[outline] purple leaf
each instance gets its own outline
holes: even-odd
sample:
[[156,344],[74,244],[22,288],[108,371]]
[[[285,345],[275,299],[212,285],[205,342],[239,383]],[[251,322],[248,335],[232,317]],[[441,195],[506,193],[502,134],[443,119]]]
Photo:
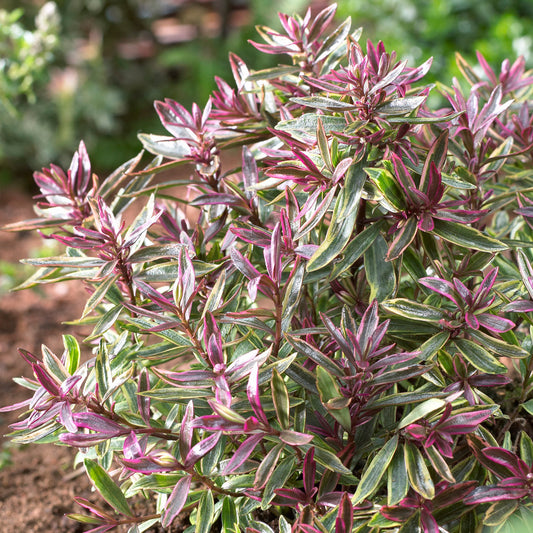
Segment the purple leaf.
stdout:
[[191,448],[184,461],[183,465],[186,470],[193,466],[203,457],[211,450],[215,447],[219,440],[222,433],[217,432],[204,439],[200,441]]
[[164,513],[162,517],[161,523],[164,528],[169,527],[174,519],[181,511],[188,497],[190,485],[193,477],[190,475],[179,479],[174,487],[170,496],[166,504]]
[[351,533],[353,526],[353,516],[354,512],[352,503],[349,496],[347,492],[343,493],[335,523],[335,533]]
[[239,447],[235,452],[229,462],[224,469],[221,475],[226,475],[230,474],[241,466],[248,458],[254,450],[259,442],[261,442],[264,436],[260,433],[249,436]]

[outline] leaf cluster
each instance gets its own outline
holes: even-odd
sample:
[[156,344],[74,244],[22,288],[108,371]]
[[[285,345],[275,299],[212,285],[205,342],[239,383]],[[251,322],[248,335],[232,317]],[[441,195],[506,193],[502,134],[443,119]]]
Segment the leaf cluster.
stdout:
[[[23,418],[12,426],[15,442],[57,442],[78,448],[89,477],[112,511],[78,497],[85,513],[71,516],[99,533],[127,524],[131,533],[147,530],[157,522],[168,528],[179,515],[187,514],[192,531],[272,532],[264,515],[277,522],[279,532],[459,532],[504,527],[508,517],[526,521],[531,511],[533,380],[533,181],[533,121],[528,100],[533,82],[521,59],[504,63],[498,75],[479,54],[480,69],[457,57],[465,81],[439,87],[449,105],[433,111],[425,104],[432,87],[420,84],[432,61],[411,68],[381,43],[361,45],[349,19],[333,28],[334,5],[314,16],[281,16],[282,32],[259,28],[265,43],[251,43],[263,52],[288,56],[287,62],[273,69],[253,71],[236,54],[229,57],[235,81],[217,80],[217,89],[203,109],[195,103],[190,110],[170,99],[154,104],[168,135],[140,134],[144,152],[103,179],[94,174],[83,142],[66,171],[54,165],[34,174],[40,190],[35,218],[3,228],[14,231],[36,229],[65,246],[62,256],[26,260],[38,269],[22,287],[76,279],[90,294],[79,322],[93,330],[82,342],[65,335],[63,354],[20,352],[33,371],[33,378],[17,380],[33,393],[29,400],[1,410],[25,408]],[[142,493],[153,500],[154,514],[140,517],[129,500]],[[239,148],[236,167],[227,157]]]

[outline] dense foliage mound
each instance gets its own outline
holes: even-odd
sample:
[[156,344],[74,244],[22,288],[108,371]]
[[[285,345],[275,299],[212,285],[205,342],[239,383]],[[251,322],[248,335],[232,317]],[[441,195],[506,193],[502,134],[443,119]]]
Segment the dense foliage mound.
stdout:
[[[486,528],[507,529],[507,519],[528,521],[533,489],[532,393],[533,371],[533,121],[527,99],[533,84],[522,59],[503,63],[497,74],[479,54],[479,67],[456,57],[465,80],[432,88],[420,84],[432,61],[413,68],[386,51],[384,43],[361,45],[348,20],[332,30],[333,5],[314,17],[281,17],[283,33],[259,27],[264,43],[251,43],[262,52],[289,56],[288,64],[253,72],[237,55],[230,56],[235,86],[222,80],[203,110],[195,104],[190,112],[172,99],[154,104],[169,136],[140,134],[145,150],[156,156],[149,164],[143,152],[103,180],[94,175],[82,142],[67,172],[54,165],[34,174],[40,190],[35,219],[10,225],[11,230],[37,229],[66,247],[63,256],[27,260],[39,268],[23,287],[66,280],[82,281],[90,293],[80,323],[92,325],[92,332],[84,341],[88,357],[73,336],[64,336],[64,354],[22,352],[35,378],[16,380],[33,392],[31,399],[6,409],[27,408],[24,418],[13,426],[15,442],[56,442],[78,448],[89,477],[110,508],[77,498],[88,513],[71,515],[98,533],[128,524],[132,533],[188,517],[191,532],[327,532],[376,531],[473,532]],[[154,500],[154,514],[139,517],[129,500],[140,493]],[[447,107],[432,111],[426,103],[431,90],[442,93]],[[229,168],[224,151],[239,148],[240,167]],[[174,167],[184,164],[190,178],[176,179]]]

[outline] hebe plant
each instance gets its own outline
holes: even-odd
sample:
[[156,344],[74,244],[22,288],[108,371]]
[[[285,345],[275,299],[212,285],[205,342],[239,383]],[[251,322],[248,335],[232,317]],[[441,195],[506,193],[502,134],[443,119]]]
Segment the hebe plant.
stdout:
[[[230,59],[236,86],[217,78],[218,87],[203,110],[195,104],[190,112],[172,99],[154,104],[168,135],[140,135],[145,150],[157,156],[146,166],[140,154],[103,180],[94,175],[83,143],[66,172],[54,165],[34,175],[41,190],[34,220],[11,225],[8,230],[37,229],[67,247],[63,256],[27,261],[40,268],[24,286],[75,279],[83,282],[90,294],[80,322],[93,328],[84,343],[93,353],[83,363],[76,339],[64,336],[65,352],[58,356],[44,346],[40,356],[21,350],[35,377],[18,381],[34,393],[29,400],[6,409],[27,407],[26,417],[13,425],[15,442],[55,442],[79,448],[88,476],[110,508],[77,497],[86,514],[71,515],[99,533],[127,524],[131,533],[189,518],[188,531],[342,533],[355,531],[466,532],[505,528],[507,519],[528,521],[533,495],[533,316],[533,120],[527,98],[533,85],[521,59],[504,63],[497,74],[479,54],[479,67],[457,60],[466,80],[437,88],[448,103],[434,112],[425,104],[432,87],[419,86],[432,60],[414,69],[385,50],[384,43],[360,45],[349,19],[331,31],[334,5],[311,17],[280,16],[284,33],[258,28],[266,44],[252,43],[262,52],[289,56],[288,64],[255,73],[233,54]],[[153,501],[153,513],[140,517],[130,500],[141,494]],[[240,147],[241,166],[229,168],[223,151]],[[173,168],[184,163],[190,177],[177,180]]]

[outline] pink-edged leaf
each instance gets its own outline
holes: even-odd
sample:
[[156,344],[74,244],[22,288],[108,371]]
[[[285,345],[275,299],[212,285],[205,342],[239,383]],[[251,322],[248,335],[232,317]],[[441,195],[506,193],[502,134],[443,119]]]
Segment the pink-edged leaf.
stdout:
[[250,280],[254,280],[260,276],[260,272],[254,267],[250,261],[246,258],[233,246],[230,250],[230,256],[233,263],[236,268],[246,277]]
[[349,495],[345,492],[342,496],[335,524],[335,533],[351,533],[353,526],[353,518],[354,510]]
[[430,512],[426,508],[422,507],[420,513],[420,524],[422,528],[423,533],[440,533],[440,529],[436,520]]
[[70,405],[66,401],[62,403],[61,408],[59,414],[59,420],[62,425],[66,428],[68,432],[72,434],[77,432],[77,426],[74,420]]
[[465,320],[468,326],[471,328],[476,330],[479,329],[480,324],[478,318],[475,314],[468,310],[465,314]]
[[304,490],[306,494],[310,494],[315,485],[316,467],[316,463],[314,459],[314,447],[311,447],[307,452],[304,459],[303,468],[303,478]]
[[[529,468],[527,464],[510,451],[503,448],[493,447],[488,447],[481,451],[482,455],[491,462],[495,463],[499,466],[509,471],[509,477],[514,476],[519,476],[517,477],[526,476],[529,472]],[[499,476],[500,471],[496,472]]]
[[204,439],[203,439],[193,446],[187,455],[184,462],[184,469],[188,469],[197,463],[197,462],[214,448],[220,439],[221,433],[217,432]]
[[504,318],[499,316],[486,313],[482,313],[477,315],[478,324],[495,333],[503,333],[509,331],[515,327],[515,323],[509,319]]
[[95,446],[108,440],[113,437],[107,434],[95,433],[64,433],[59,436],[59,440],[63,443],[69,446],[85,448]]
[[235,452],[233,456],[229,462],[224,469],[223,475],[227,475],[231,473],[242,465],[248,458],[262,439],[265,436],[261,433],[258,434],[254,434],[248,437],[239,447]]
[[418,224],[416,217],[410,216],[397,232],[392,242],[389,247],[386,257],[387,262],[399,258],[412,242],[417,232]]
[[434,277],[427,277],[419,280],[420,284],[441,295],[447,298],[460,307],[457,296],[457,293],[453,284],[446,280],[440,278]]
[[187,499],[192,478],[190,474],[178,480],[166,504],[164,513],[162,517],[161,523],[164,528],[169,527],[174,519],[181,511]]
[[466,505],[473,505],[485,503],[496,502],[503,500],[511,500],[520,499],[527,495],[528,491],[527,487],[521,488],[514,488],[494,486],[483,486],[477,488],[463,500]]
[[119,424],[101,415],[90,412],[82,412],[74,414],[74,420],[78,428],[84,428],[92,430],[104,435],[114,436],[129,433],[129,429],[123,427]]
[[180,456],[182,460],[187,456],[191,449],[193,433],[195,428],[192,427],[192,423],[194,416],[194,407],[192,399],[187,405],[184,415],[181,422],[180,431],[180,438],[178,442],[179,444]]
[[32,364],[32,368],[35,376],[39,382],[44,388],[48,392],[53,396],[60,396],[60,390],[59,386],[48,374],[43,368],[40,364]]
[[306,496],[300,489],[294,488],[281,488],[274,491],[276,495],[275,502],[278,505],[283,506],[287,506],[296,507],[298,504],[303,506],[306,502]]
[[204,341],[209,359],[216,372],[216,367],[225,363],[224,358],[224,354],[222,344],[222,339],[219,327],[212,313],[208,311],[204,318]]
[[255,414],[260,421],[266,425],[268,425],[268,420],[264,411],[261,404],[260,397],[260,393],[258,381],[258,371],[259,373],[258,365],[255,365],[253,369],[251,370],[247,386],[247,396],[251,406]]
[[314,436],[309,434],[302,433],[290,430],[282,430],[279,435],[280,439],[285,443],[292,446],[300,446],[308,444],[313,440]]
[[533,312],[533,301],[529,300],[517,300],[505,305],[502,310],[506,312]]

